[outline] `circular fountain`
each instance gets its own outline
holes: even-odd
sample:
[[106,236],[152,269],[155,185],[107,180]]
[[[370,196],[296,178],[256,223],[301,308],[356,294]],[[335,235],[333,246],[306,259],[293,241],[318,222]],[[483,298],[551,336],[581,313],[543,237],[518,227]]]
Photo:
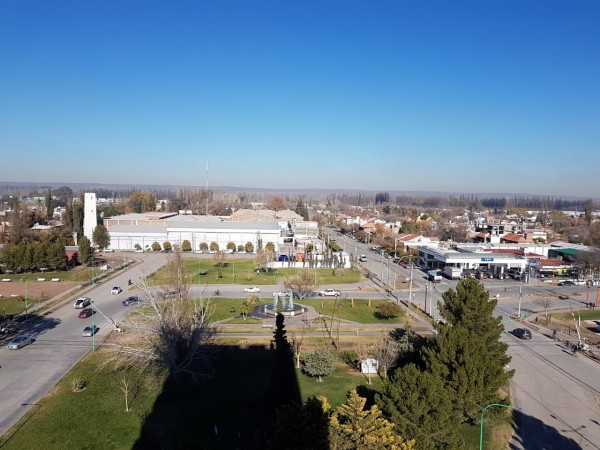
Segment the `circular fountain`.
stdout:
[[267,316],[276,316],[279,312],[284,316],[296,316],[304,313],[305,309],[300,305],[294,304],[293,292],[289,291],[284,293],[275,293],[273,303],[263,307],[263,313]]

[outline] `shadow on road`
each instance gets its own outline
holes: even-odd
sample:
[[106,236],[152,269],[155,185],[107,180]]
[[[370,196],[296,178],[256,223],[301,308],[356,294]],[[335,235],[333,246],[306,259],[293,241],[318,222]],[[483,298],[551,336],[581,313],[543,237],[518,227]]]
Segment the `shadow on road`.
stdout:
[[[513,415],[515,422],[515,428],[512,442],[509,446],[510,449],[518,449],[522,448],[527,449],[552,450],[578,450],[582,448],[576,441],[563,435],[557,429],[547,425],[538,419],[515,410]],[[576,431],[572,430],[565,424],[565,432],[576,435]],[[520,446],[519,448],[513,443],[515,440]]]
[[0,333],[0,341],[7,341],[18,335],[29,335],[35,338],[41,335],[47,331],[56,327],[61,321],[58,319],[52,317],[32,314],[25,318],[25,316],[16,316],[12,319],[7,317],[3,323],[3,326],[7,326],[11,328],[12,331],[5,335]]

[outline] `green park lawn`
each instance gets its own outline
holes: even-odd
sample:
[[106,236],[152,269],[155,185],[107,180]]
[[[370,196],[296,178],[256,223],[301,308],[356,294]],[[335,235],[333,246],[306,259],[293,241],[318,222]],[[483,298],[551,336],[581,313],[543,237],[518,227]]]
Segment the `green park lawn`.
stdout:
[[[405,313],[401,313],[398,317],[389,320],[377,318],[375,314],[377,305],[386,302],[386,300],[371,300],[369,305],[369,300],[365,299],[354,299],[354,308],[351,299],[338,299],[337,304],[333,298],[320,299],[313,298],[309,299],[296,300],[295,303],[307,306],[312,306],[321,314],[325,316],[329,316],[335,308],[334,316],[343,319],[365,324],[404,324],[407,320]],[[245,321],[240,317],[242,304],[245,298],[217,298],[210,301],[214,309],[212,319],[214,321],[233,320],[226,323],[261,323],[258,321],[249,319]],[[271,304],[264,299],[261,299],[259,305]]]
[[[210,439],[215,424],[222,430],[222,439],[228,440],[238,435],[249,436],[272,420],[272,411],[266,408],[272,358],[264,346],[242,350],[232,347],[233,351],[220,352],[217,356],[214,375],[197,388],[165,388],[163,376],[147,375],[133,384],[135,393],[130,394],[130,412],[125,411],[124,395],[121,389],[123,375],[135,380],[135,374],[116,370],[110,366],[98,368],[107,356],[106,349],[91,353],[79,363],[22,419],[6,434],[0,438],[0,446],[5,450],[30,450],[54,448],[83,449],[132,449],[141,434],[144,418],[172,414],[174,405],[181,418],[191,418],[185,423],[178,423],[178,433],[182,433],[190,442]],[[312,396],[325,396],[333,408],[345,402],[349,390],[361,385],[374,394],[383,382],[377,375],[373,375],[369,386],[367,377],[340,362],[332,374],[324,378],[321,383],[296,369],[297,386],[289,388],[298,390],[302,402]],[[470,448],[477,448],[479,427],[462,425],[461,432]],[[500,427],[507,428],[510,416],[504,421],[486,424],[484,439],[496,441],[494,430]],[[71,381],[77,378],[87,381],[87,386],[82,392],[73,392]],[[228,448],[235,448],[235,441],[221,443]],[[161,402],[172,406],[161,407]]]
[[[244,350],[236,349],[218,353],[215,364],[215,373],[198,388],[181,392],[171,389],[167,395],[163,383],[165,377],[148,375],[136,383],[139,392],[130,396],[130,412],[126,412],[121,380],[124,375],[134,378],[135,374],[116,370],[111,367],[98,368],[108,353],[105,349],[89,354],[69,372],[45,398],[32,407],[31,411],[0,440],[0,447],[6,450],[16,449],[27,450],[54,448],[83,449],[119,449],[132,448],[141,433],[143,418],[158,414],[157,399],[176,405],[180,414],[190,418],[191,422],[184,425],[185,433],[197,439],[207,438],[216,424],[223,429],[223,436],[250,435],[261,426],[270,426],[272,411],[265,409],[272,359],[270,352],[264,346]],[[303,401],[313,395],[325,395],[334,407],[345,402],[347,391],[360,384],[366,383],[366,379],[357,372],[352,373],[340,363],[340,367],[321,384],[297,371],[297,386],[290,388],[299,391]],[[72,392],[71,381],[76,378],[87,381],[87,388],[80,392]],[[172,396],[170,400],[163,397]]]
[[[187,281],[191,284],[227,284],[250,285],[275,285],[281,282],[285,276],[292,275],[303,269],[275,269],[268,272],[261,271],[257,273],[253,260],[246,258],[228,258],[222,266],[217,265],[213,260],[197,258],[185,258],[185,263],[188,276]],[[361,272],[354,269],[337,270],[335,275],[332,269],[311,269],[316,271],[322,285],[355,283],[361,280]],[[157,285],[168,284],[168,269],[164,266],[149,278],[151,283]]]
[[391,323],[395,324],[404,323],[408,320],[404,311],[398,317],[388,320],[378,318],[375,314],[377,310],[377,305],[386,302],[386,300],[350,299],[340,299],[336,302],[333,298],[321,299],[312,298],[297,301],[297,303],[313,307],[321,314],[328,317],[333,312],[335,317],[360,323],[369,324],[380,324]]
[[[576,318],[581,317],[581,320],[600,320],[600,309],[580,309],[579,312],[575,311],[574,312]],[[562,313],[560,314],[552,314],[552,319],[556,319],[564,321],[572,321],[574,316],[570,313]]]

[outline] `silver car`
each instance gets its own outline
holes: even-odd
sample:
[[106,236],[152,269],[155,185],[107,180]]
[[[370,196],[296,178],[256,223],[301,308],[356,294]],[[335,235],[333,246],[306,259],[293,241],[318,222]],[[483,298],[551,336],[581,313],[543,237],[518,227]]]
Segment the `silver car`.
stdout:
[[24,336],[18,336],[13,339],[8,343],[7,348],[9,349],[16,350],[20,348],[30,344],[32,342],[32,338],[29,336],[22,335]]
[[82,336],[86,337],[90,337],[97,333],[98,329],[98,327],[94,325],[95,326],[87,326],[83,329]]

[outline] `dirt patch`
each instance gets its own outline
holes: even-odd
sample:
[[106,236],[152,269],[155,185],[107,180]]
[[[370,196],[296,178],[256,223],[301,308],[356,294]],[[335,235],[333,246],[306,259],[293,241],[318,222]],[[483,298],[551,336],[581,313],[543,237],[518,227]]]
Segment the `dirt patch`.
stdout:
[[58,282],[44,281],[19,282],[14,280],[10,282],[0,282],[0,295],[5,298],[16,298],[23,299],[26,297],[31,301],[44,301],[68,290],[76,285],[76,283],[63,281]]

